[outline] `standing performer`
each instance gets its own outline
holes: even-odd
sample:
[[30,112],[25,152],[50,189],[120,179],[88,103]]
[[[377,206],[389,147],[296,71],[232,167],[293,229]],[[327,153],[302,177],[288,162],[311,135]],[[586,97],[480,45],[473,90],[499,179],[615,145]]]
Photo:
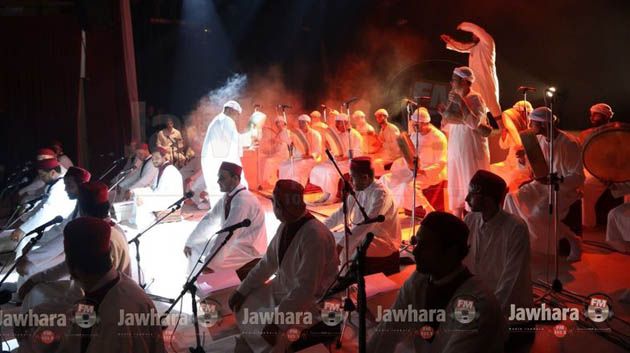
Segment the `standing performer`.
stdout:
[[486,106],[481,96],[470,88],[475,79],[474,73],[469,67],[459,67],[454,69],[451,81],[452,90],[449,94],[449,101],[443,113],[443,123],[447,123],[448,135],[448,166],[447,164],[449,206],[452,213],[461,218],[464,216],[465,200],[470,179],[477,170],[489,168],[489,152],[487,134],[483,132],[483,127],[487,127]]
[[228,233],[213,235],[216,231],[248,219],[252,222],[249,227],[236,229],[230,239],[208,266],[208,270],[212,271],[233,269],[238,270],[249,264],[248,269],[251,269],[264,253],[267,245],[264,212],[257,198],[240,183],[242,168],[235,164],[223,161],[218,172],[218,183],[225,196],[204,217],[189,236],[184,249],[184,253],[189,259],[189,271],[192,271],[208,240],[213,238],[203,255],[208,256],[214,253]]
[[[236,126],[235,119],[238,119],[242,111],[241,107],[236,101],[230,100],[223,105],[223,112],[214,117],[208,127],[202,149],[201,158],[201,163],[210,203],[213,208],[217,201],[223,196],[214,179],[217,171],[224,160],[238,165],[242,165],[241,158],[242,152],[239,145],[239,135]],[[241,177],[241,183],[247,187],[247,183],[243,174]]]
[[[310,127],[311,118],[307,115],[303,114],[298,117],[299,128],[304,138],[307,146],[303,146],[308,149],[308,155],[304,155],[300,150],[294,147],[294,156],[293,160],[287,160],[282,162],[279,167],[279,179],[290,179],[299,182],[301,185],[306,186],[310,173],[314,166],[322,160],[322,138],[319,132]],[[293,145],[297,146],[300,142],[296,133],[292,133],[291,136]]]
[[[339,263],[334,239],[330,231],[307,211],[303,199],[304,188],[298,183],[291,180],[278,180],[273,192],[273,207],[274,213],[281,223],[264,256],[243,281],[229,301],[229,305],[235,314],[237,324],[242,334],[238,340],[235,352],[269,352],[273,348],[278,352],[284,352],[288,345],[286,332],[290,328],[301,330],[308,329],[312,337],[323,336],[327,331],[325,325],[317,325],[320,317],[317,302],[335,277]],[[257,314],[269,314],[270,311],[284,316],[301,312],[312,319],[303,321],[299,319],[292,325],[278,319],[271,322],[252,321],[251,317]],[[268,279],[275,274],[272,280]]]
[[[556,127],[556,116],[553,117],[554,141],[553,170],[563,179],[559,186],[558,202],[555,209],[559,216],[558,231],[558,239],[566,238],[570,242],[571,251],[567,261],[580,261],[582,251],[580,238],[565,224],[561,221],[567,216],[570,207],[579,197],[579,188],[583,185],[584,176],[581,152],[581,147],[577,139]],[[550,251],[554,255],[556,247],[555,240],[549,241],[549,237],[554,236],[550,231],[551,219],[548,211],[549,199],[549,177],[545,176],[521,186],[518,190],[507,195],[504,206],[505,210],[519,216],[527,222],[530,233],[532,250],[539,253],[546,253],[548,242],[552,244]],[[535,132],[546,163],[549,163],[549,142],[550,133],[548,125],[552,118],[551,110],[546,107],[538,107],[529,115],[531,127]],[[524,151],[518,151],[519,163],[525,165],[526,161]]]
[[[353,254],[355,249],[359,246],[368,233],[372,232],[374,236],[366,255],[366,274],[382,272],[388,275],[399,272],[399,250],[401,239],[401,228],[397,213],[397,208],[389,191],[380,181],[374,180],[374,170],[369,156],[352,158],[350,166],[350,173],[358,202],[363,206],[368,217],[373,218],[383,214],[386,221],[363,225],[358,225],[365,220],[353,196],[348,196],[348,219],[351,230],[351,235],[348,241],[349,253]],[[340,207],[323,222],[331,230],[343,225],[344,219],[343,207]],[[343,228],[338,232],[333,233],[340,248],[345,247],[345,231]],[[349,259],[345,259],[345,250],[341,250],[341,262],[344,263]]]
[[405,158],[398,158],[392,165],[391,172],[381,177],[381,181],[391,192],[397,206],[410,211],[413,207],[413,197],[416,196],[416,214],[422,216],[435,210],[425,197],[422,190],[439,183],[446,179],[447,149],[447,140],[444,134],[430,123],[430,116],[426,108],[420,107],[411,116],[409,135],[414,147],[413,153],[418,152],[418,167],[415,193],[413,183],[413,172],[414,166],[408,164]]
[[462,22],[456,29],[471,32],[473,36],[473,42],[469,43],[462,43],[457,41],[445,34],[441,35],[441,39],[446,43],[446,48],[452,50],[469,54],[469,66],[475,74],[477,79],[472,86],[472,90],[479,93],[485,102],[493,116],[498,118],[501,114],[501,110],[499,102],[499,86],[496,71],[496,66],[495,61],[496,57],[495,44],[491,35],[487,33],[484,29],[475,24],[468,22]]
[[[349,127],[348,118],[346,114],[337,114],[335,117],[335,128],[342,146],[341,156],[335,156],[338,165],[342,173],[347,173],[349,170],[349,157],[348,152],[351,152],[353,157],[357,157],[363,154],[361,149],[362,143],[362,138],[358,131]],[[323,192],[322,197],[313,203],[332,203],[336,201],[337,190],[339,179],[339,175],[331,161],[323,161],[315,166],[312,170],[310,176],[310,183],[321,188]],[[347,145],[350,141],[350,146]]]
[[[606,191],[607,187],[603,182],[593,176],[586,169],[584,170],[585,180],[582,189],[583,196],[582,203],[582,222],[583,226],[592,228],[597,225],[595,205],[602,194]],[[597,128],[608,124],[614,113],[609,105],[604,103],[599,103],[594,105],[590,109],[590,118],[591,128],[581,132],[579,138],[582,145],[590,134],[594,132]]]

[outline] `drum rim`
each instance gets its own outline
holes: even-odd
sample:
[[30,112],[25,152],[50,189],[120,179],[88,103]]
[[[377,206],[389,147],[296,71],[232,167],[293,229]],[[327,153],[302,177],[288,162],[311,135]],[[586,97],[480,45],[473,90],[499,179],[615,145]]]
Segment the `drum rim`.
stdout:
[[594,173],[591,168],[587,165],[586,160],[587,151],[593,140],[594,139],[606,133],[619,131],[620,130],[625,130],[630,132],[630,124],[621,122],[612,122],[596,128],[595,130],[591,132],[585,140],[582,149],[582,159],[583,167],[592,175],[598,179],[606,182],[621,183],[630,182],[630,177],[622,180],[612,180],[601,177],[598,173]]

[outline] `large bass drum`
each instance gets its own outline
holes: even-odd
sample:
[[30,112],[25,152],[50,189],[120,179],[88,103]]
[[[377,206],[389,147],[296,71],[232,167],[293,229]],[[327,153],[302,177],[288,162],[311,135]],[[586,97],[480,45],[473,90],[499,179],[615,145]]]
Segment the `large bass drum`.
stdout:
[[585,141],[583,147],[583,163],[586,170],[594,176],[602,181],[616,183],[630,182],[630,161],[627,160],[630,156],[630,124],[615,122],[603,126],[597,129],[588,136]]

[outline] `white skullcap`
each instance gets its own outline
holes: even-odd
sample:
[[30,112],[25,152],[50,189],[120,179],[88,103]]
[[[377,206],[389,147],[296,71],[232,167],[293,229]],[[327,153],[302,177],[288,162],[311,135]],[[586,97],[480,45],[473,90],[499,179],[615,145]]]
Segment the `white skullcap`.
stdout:
[[305,114],[303,114],[298,117],[298,121],[305,121],[310,123],[311,121],[311,117]]
[[614,113],[609,105],[604,103],[599,103],[594,105],[590,108],[590,112],[593,113],[599,113],[603,115],[609,119],[612,118],[612,117]]
[[360,110],[357,110],[353,112],[352,116],[355,117],[365,118],[366,116],[364,112]]
[[259,124],[265,120],[267,116],[263,113],[259,111],[257,111],[253,113],[250,118],[250,121],[255,124]]
[[430,115],[427,109],[423,107],[419,107],[411,116],[411,120],[415,122],[426,123],[430,123],[431,119]]
[[389,117],[389,115],[386,109],[382,108],[380,109],[378,109],[374,114],[375,116],[380,115],[384,115],[385,117]]
[[[552,111],[547,107],[539,107],[535,109],[529,114],[529,119],[533,121],[544,122],[549,122],[550,119],[552,115]],[[554,120],[556,120],[556,118],[554,115]]]
[[285,117],[283,116],[285,115],[278,115],[277,117],[276,115],[275,122],[282,122],[286,124],[287,124],[287,121]]
[[453,74],[457,75],[457,76],[470,82],[474,82],[475,78],[474,74],[472,69],[466,66],[462,66],[454,69]]
[[233,100],[229,100],[231,101],[226,102],[223,107],[224,109],[227,107],[235,110],[240,114],[242,113],[242,109],[239,103]]
[[513,106],[513,108],[517,110],[517,111],[524,112],[527,114],[531,113],[533,109],[533,107],[530,102],[523,100],[516,102]]
[[347,122],[348,120],[348,116],[345,114],[337,114],[335,117],[335,121],[340,121]]

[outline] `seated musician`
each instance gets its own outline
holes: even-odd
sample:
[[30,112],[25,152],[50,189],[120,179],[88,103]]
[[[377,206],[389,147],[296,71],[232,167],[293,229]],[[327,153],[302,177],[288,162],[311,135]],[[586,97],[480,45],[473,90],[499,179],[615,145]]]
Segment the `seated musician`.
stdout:
[[130,190],[141,188],[150,187],[154,182],[158,174],[158,169],[152,162],[152,156],[146,143],[143,143],[136,146],[135,153],[135,160],[139,162],[138,166],[134,169],[121,181],[117,187],[117,194],[120,195],[120,199],[127,200],[130,198],[131,194]]
[[[413,145],[409,147],[413,149],[402,153],[409,154],[408,158],[400,158],[394,161],[390,173],[383,175],[380,180],[390,191],[398,208],[403,207],[408,214],[413,207],[413,194],[416,198],[416,214],[422,217],[426,213],[434,211],[433,207],[423,194],[422,190],[446,180],[447,139],[444,134],[430,123],[430,116],[426,108],[418,108],[411,116],[409,131],[410,139]],[[417,150],[418,166],[415,194],[413,187],[413,159],[416,155]]]
[[[553,168],[563,179],[559,186],[557,209],[560,221],[567,216],[570,207],[579,197],[578,191],[584,181],[584,177],[581,153],[581,147],[577,139],[556,127],[557,121],[552,115],[551,110],[545,107],[537,107],[529,116],[531,129],[533,129],[545,159],[544,163],[548,164],[550,136],[549,122],[553,119],[554,150],[553,159]],[[553,254],[557,245],[550,241],[551,248],[547,249],[548,239],[551,220],[548,209],[549,199],[549,187],[550,181],[548,176],[543,176],[523,185],[516,191],[508,193],[504,206],[505,210],[518,216],[525,220],[530,231],[532,249],[534,253]],[[570,242],[571,251],[567,261],[580,261],[582,252],[580,239],[564,222],[558,222],[558,239],[566,239]],[[525,165],[526,161],[525,152],[520,149],[517,153],[520,165]]]
[[224,194],[222,198],[204,217],[189,236],[184,249],[184,253],[189,260],[189,270],[192,270],[201,255],[208,256],[216,250],[228,233],[214,234],[221,229],[248,219],[252,222],[249,227],[236,229],[230,239],[204,271],[208,272],[220,270],[237,270],[241,269],[246,273],[266,251],[267,243],[264,212],[257,198],[241,184],[241,166],[228,162],[222,162],[218,172],[218,183],[221,190]]
[[169,117],[166,121],[166,127],[158,132],[156,143],[156,146],[165,148],[169,152],[172,163],[180,167],[185,163],[186,159],[184,148],[184,141],[181,132],[175,128],[173,119]]
[[374,165],[377,175],[383,175],[386,169],[388,169],[392,162],[401,156],[401,152],[398,144],[397,139],[400,134],[398,127],[388,121],[389,115],[386,109],[381,108],[376,111],[374,115],[380,127],[380,130],[378,134],[378,142],[380,147],[378,149],[373,155],[374,161]]
[[[299,130],[291,133],[292,142],[294,147],[294,158],[281,162],[278,172],[280,179],[290,179],[298,182],[305,187],[310,173],[316,163],[320,162],[322,158],[322,138],[320,133],[310,127],[311,119],[308,115],[303,114],[298,117]],[[303,146],[301,149],[296,146]]]
[[262,173],[262,179],[261,184],[264,189],[271,189],[279,177],[277,175],[279,166],[282,162],[289,159],[292,147],[291,142],[291,134],[287,128],[287,121],[285,117],[279,114],[274,121],[275,127],[274,133],[272,136],[263,134],[263,146],[261,150],[264,155],[261,167]]
[[381,147],[379,142],[378,137],[374,128],[371,124],[367,122],[365,113],[360,110],[356,110],[351,117],[351,122],[353,127],[362,135],[363,141],[362,149],[364,152],[369,154],[374,153]]

